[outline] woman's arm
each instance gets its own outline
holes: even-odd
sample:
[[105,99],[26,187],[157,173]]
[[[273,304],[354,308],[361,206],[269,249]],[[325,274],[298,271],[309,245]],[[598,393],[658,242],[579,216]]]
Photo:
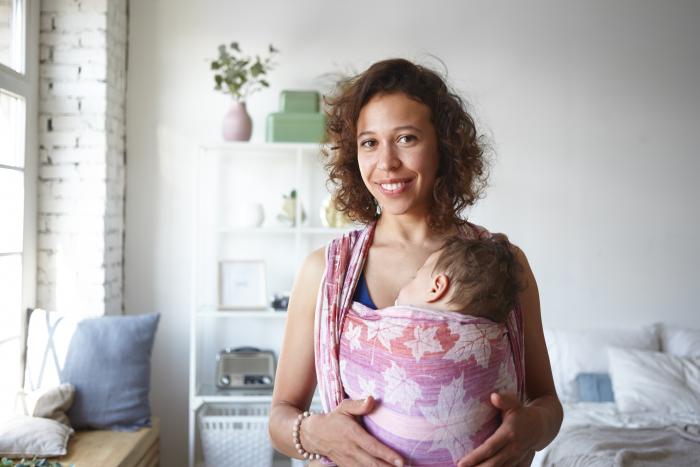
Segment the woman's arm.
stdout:
[[316,299],[325,266],[324,250],[320,248],[307,257],[295,281],[290,298],[282,348],[278,361],[269,420],[269,432],[273,446],[277,450],[291,457],[301,458],[292,443],[292,428],[299,413],[310,406],[316,384],[314,357],[314,319]]
[[538,424],[542,430],[534,446],[535,450],[539,451],[549,444],[557,435],[563,419],[563,410],[555,389],[548,352],[546,346],[541,318],[539,295],[537,284],[525,255],[519,248],[515,247],[516,253],[523,272],[525,287],[520,297],[523,313],[525,344],[526,402],[525,406],[539,408],[542,422]]
[[523,313],[524,329],[524,344],[526,401],[523,405],[514,394],[491,394],[491,402],[502,411],[502,425],[483,444],[460,460],[458,467],[477,466],[483,467],[514,465],[524,460],[529,461],[536,450],[540,450],[549,444],[558,433],[563,417],[563,411],[555,390],[541,320],[538,288],[527,259],[522,251],[514,246],[514,251],[522,268],[523,283],[524,287],[519,296],[519,302]]
[[[282,349],[278,364],[269,419],[269,434],[274,448],[290,457],[301,458],[292,441],[292,431],[296,417],[310,406],[316,384],[314,352],[314,324],[316,300],[325,267],[324,249],[319,249],[311,254],[305,261],[296,280],[291,293]],[[354,417],[370,413],[375,405],[371,397],[361,401],[345,400],[334,410],[327,414],[313,415],[302,422],[300,433],[300,441],[305,450],[326,456],[343,466],[386,467],[403,465],[400,456],[367,433],[356,421]]]

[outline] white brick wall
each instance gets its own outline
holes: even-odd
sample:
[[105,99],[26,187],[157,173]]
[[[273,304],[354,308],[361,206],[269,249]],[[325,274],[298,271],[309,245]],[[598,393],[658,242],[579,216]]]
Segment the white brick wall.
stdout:
[[40,69],[40,166],[39,175],[38,306],[83,315],[119,314],[123,312],[123,261],[125,162],[125,106],[127,19],[127,0],[41,0]]
[[123,262],[125,171],[126,66],[127,38],[127,0],[114,1],[94,0],[85,2],[85,11],[98,11],[103,3],[108,3],[107,14],[107,21],[111,26],[102,37],[86,32],[81,35],[81,41],[88,46],[94,46],[101,41],[106,47],[108,59],[106,73],[106,79],[109,84],[106,96],[106,126],[107,170],[106,179],[107,207],[105,215],[106,275],[106,313],[120,313],[123,308]]

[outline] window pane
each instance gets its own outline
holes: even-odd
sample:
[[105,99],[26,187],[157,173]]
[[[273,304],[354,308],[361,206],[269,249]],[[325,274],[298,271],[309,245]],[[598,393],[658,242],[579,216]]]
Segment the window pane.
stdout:
[[20,334],[22,284],[22,256],[18,254],[16,255],[10,255],[0,256],[0,342],[10,337],[17,336]]
[[23,6],[24,2],[20,0],[0,0],[0,63],[9,67],[20,73],[24,72],[23,60],[24,40],[24,27]]
[[25,131],[26,126],[25,117],[25,102],[22,97],[16,96],[0,90],[0,165],[7,165],[19,167],[24,167]]
[[19,252],[23,252],[23,222],[24,200],[24,175],[23,171],[0,168],[0,226],[0,253]]
[[19,353],[20,353],[19,337],[5,342],[0,343],[0,354],[2,357],[0,360],[0,371],[3,381],[0,385],[0,419],[14,413],[15,401],[20,379],[19,369],[20,365]]

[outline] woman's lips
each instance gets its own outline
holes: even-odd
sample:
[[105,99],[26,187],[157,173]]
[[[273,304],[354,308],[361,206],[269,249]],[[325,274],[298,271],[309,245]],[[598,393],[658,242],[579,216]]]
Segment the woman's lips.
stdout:
[[395,180],[391,180],[376,182],[377,187],[378,186],[381,193],[387,196],[394,196],[399,195],[407,190],[413,181],[412,179],[397,179]]

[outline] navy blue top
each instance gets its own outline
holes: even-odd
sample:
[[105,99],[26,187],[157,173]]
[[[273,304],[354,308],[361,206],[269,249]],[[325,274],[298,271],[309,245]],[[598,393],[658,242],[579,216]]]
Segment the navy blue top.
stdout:
[[370,296],[367,284],[365,279],[364,272],[362,272],[358,280],[354,296],[353,297],[354,301],[361,303],[369,308],[377,310],[377,308]]

